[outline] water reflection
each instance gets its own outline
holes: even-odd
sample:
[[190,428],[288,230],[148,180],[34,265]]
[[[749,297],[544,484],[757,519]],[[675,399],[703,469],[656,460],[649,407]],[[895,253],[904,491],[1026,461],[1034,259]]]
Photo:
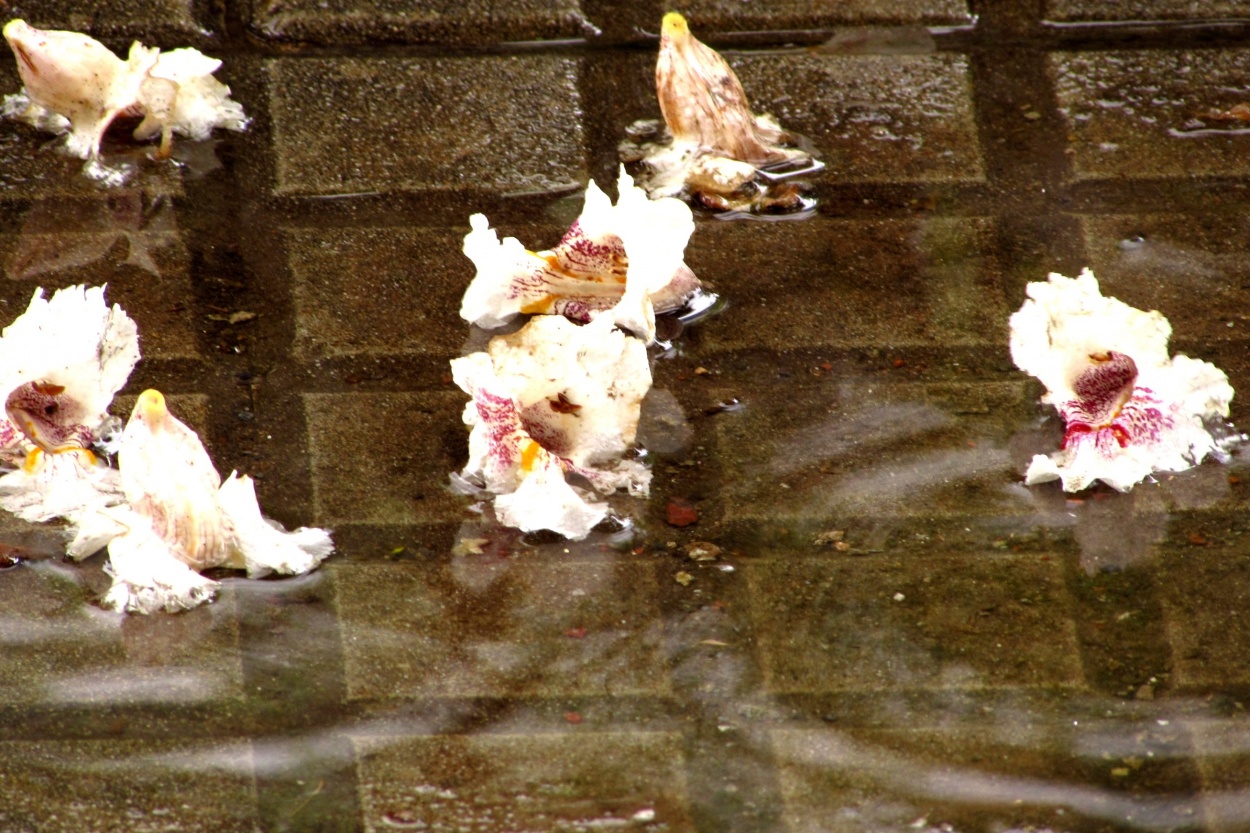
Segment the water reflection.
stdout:
[[89,265],[104,258],[119,240],[124,240],[127,248],[125,263],[159,277],[161,273],[154,259],[154,250],[179,244],[179,231],[171,201],[164,194],[149,198],[142,189],[113,189],[103,199],[73,202],[62,199],[38,199],[25,216],[17,244],[6,265],[6,275],[13,280],[33,280],[49,274]]

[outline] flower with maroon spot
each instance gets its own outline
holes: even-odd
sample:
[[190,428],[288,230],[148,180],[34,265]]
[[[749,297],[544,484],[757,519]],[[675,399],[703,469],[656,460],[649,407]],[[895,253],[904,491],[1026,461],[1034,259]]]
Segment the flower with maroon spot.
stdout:
[[501,326],[519,314],[552,314],[584,324],[599,313],[618,308],[617,322],[649,341],[654,339],[654,313],[679,309],[701,285],[684,261],[684,250],[695,225],[689,207],[676,199],[649,200],[622,168],[618,182],[619,198],[615,206],[593,180],[587,187],[583,211],[554,249],[537,252],[527,250],[515,237],[500,239],[483,214],[472,215],[462,249],[476,267],[476,275],[464,295],[460,313],[465,320],[487,329]]
[[641,402],[652,382],[644,343],[614,328],[612,320],[603,316],[582,327],[560,316],[537,316],[516,334],[493,337],[487,350],[451,361],[454,380],[471,397],[463,417],[470,427],[469,460],[461,476],[493,493],[496,514],[501,523],[527,531],[549,529],[572,539],[583,539],[607,514],[607,504],[589,500],[587,487],[605,496],[623,487],[638,496],[647,494],[651,473],[636,460],[622,459],[635,440]]
[[1048,281],[1028,284],[1029,300],[1011,317],[1011,352],[1017,366],[1038,378],[1048,389],[1041,401],[1055,405],[1066,425],[1059,451],[1034,457],[1025,475],[1028,484],[1060,479],[1065,491],[1079,491],[1099,480],[1123,492],[1154,472],[1185,470],[1210,455],[1226,459],[1228,440],[1214,437],[1210,429],[1228,415],[1233,391],[1224,373],[1211,364],[1182,355],[1168,356],[1169,322],[1157,311],[1145,312],[1103,295],[1093,274],[1086,268],[1076,280],[1052,273]]

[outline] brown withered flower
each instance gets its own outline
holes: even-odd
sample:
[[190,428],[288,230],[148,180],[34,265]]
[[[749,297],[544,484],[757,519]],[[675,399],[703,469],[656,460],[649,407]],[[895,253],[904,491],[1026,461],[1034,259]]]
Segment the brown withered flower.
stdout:
[[665,128],[653,121],[641,121],[630,127],[630,138],[620,147],[624,161],[644,163],[638,179],[653,198],[684,195],[711,208],[759,211],[794,211],[811,206],[791,177],[820,170],[824,166],[797,145],[797,137],[784,131],[772,116],[752,114],[741,82],[722,56],[693,37],[684,17],[672,11],[664,16],[656,72],[657,93]]

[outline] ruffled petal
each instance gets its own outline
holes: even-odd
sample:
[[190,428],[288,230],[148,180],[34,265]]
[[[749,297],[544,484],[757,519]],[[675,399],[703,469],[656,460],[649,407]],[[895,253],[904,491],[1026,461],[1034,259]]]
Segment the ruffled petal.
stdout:
[[1144,312],[1101,294],[1093,274],[1086,269],[1076,280],[1052,273],[1047,283],[1031,283],[1027,289],[1030,298],[1011,319],[1011,351],[1017,366],[1040,379],[1048,388],[1042,402],[1053,403],[1066,423],[1062,449],[1047,456],[1036,455],[1025,473],[1028,484],[1060,479],[1066,491],[1079,491],[1099,480],[1123,492],[1154,472],[1186,470],[1210,455],[1226,459],[1226,442],[1212,435],[1210,427],[1228,416],[1233,390],[1224,373],[1209,363],[1180,355],[1169,358],[1167,344],[1172,328],[1159,311]]

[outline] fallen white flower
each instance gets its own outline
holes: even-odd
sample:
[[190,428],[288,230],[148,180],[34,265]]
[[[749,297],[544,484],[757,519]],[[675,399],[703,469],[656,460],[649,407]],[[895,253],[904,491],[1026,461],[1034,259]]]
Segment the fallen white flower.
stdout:
[[160,135],[159,157],[168,157],[174,132],[201,141],[216,127],[240,131],[248,125],[241,105],[229,99],[229,88],[212,77],[222,63],[188,47],[165,52],[134,42],[125,61],[94,39],[80,33],[37,29],[16,18],[5,25],[3,32],[16,57],[24,87],[20,94],[5,96],[3,114],[27,122],[40,129],[60,133],[68,132],[67,152],[82,159],[97,160],[103,135],[117,116],[143,116],[133,136],[140,141]]
[[460,313],[463,319],[485,328],[498,327],[519,314],[556,314],[584,323],[597,314],[618,307],[617,322],[651,341],[654,337],[654,313],[680,308],[699,287],[699,281],[684,262],[684,250],[695,227],[689,206],[676,199],[649,200],[622,167],[618,181],[619,198],[615,206],[593,180],[588,184],[583,212],[554,249],[536,253],[528,250],[515,238],[500,240],[483,214],[472,215],[462,249],[476,267],[476,276],[464,294]]
[[139,358],[137,327],[119,305],[107,306],[103,287],[87,288],[81,285],[59,290],[46,300],[41,289],[37,289],[25,313],[6,328],[0,338],[0,395],[4,396],[5,416],[0,422],[0,453],[11,460],[25,458],[21,466],[0,478],[0,506],[30,521],[44,521],[58,516],[67,517],[86,506],[120,499],[118,474],[98,461],[90,449],[102,439],[112,398],[125,383]]
[[1035,456],[1025,476],[1028,484],[1060,479],[1066,492],[1082,490],[1098,480],[1124,492],[1153,472],[1186,470],[1210,455],[1227,459],[1223,442],[1213,437],[1207,426],[1227,417],[1234,392],[1223,372],[1209,363],[1180,355],[1169,357],[1167,344],[1172,328],[1159,311],[1143,312],[1113,298],[1101,296],[1096,278],[1087,268],[1075,280],[1052,272],[1048,281],[1028,284],[1029,299],[1011,318],[1011,354],[1017,366],[1040,380],[1048,389],[1041,401],[1055,405],[1067,426],[1060,452]]
[[546,529],[580,540],[607,515],[607,504],[588,502],[582,490],[566,481],[566,474],[581,478],[603,495],[624,487],[637,496],[648,494],[651,473],[637,461],[621,459],[634,443],[642,400],[650,386],[651,376],[644,343],[617,330],[605,315],[582,327],[558,316],[538,316],[517,333],[492,339],[487,351],[452,360],[453,379],[473,400],[465,407],[464,422],[471,427],[468,462],[461,475],[481,482],[495,495],[496,513],[502,523],[528,531]]
[[76,519],[76,536],[69,549],[71,556],[83,558],[107,544],[114,584],[104,601],[106,606],[133,612],[186,609],[210,597],[215,584],[196,572],[213,567],[245,568],[250,578],[272,573],[297,574],[311,570],[331,553],[333,546],[327,531],[308,527],[285,533],[262,518],[251,479],[233,474],[223,483],[196,433],[170,414],[161,393],[150,389],[141,394],[120,441],[118,455],[122,486],[127,505],[89,510]]

